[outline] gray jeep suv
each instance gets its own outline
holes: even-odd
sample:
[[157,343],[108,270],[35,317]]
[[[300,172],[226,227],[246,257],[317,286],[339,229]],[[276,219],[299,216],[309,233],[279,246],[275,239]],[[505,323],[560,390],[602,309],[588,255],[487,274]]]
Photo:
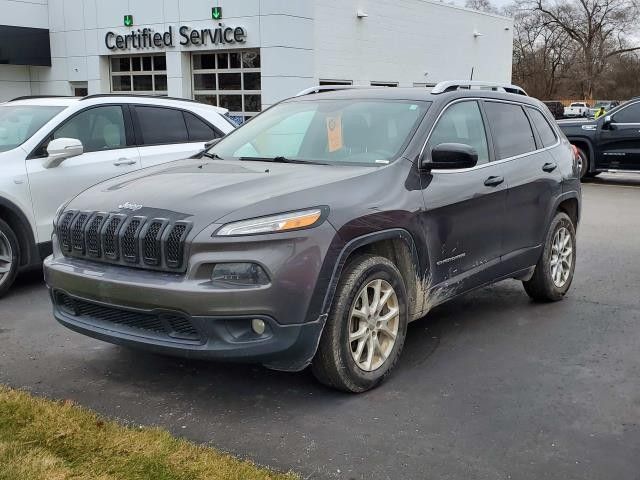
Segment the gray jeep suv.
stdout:
[[444,83],[429,91],[414,89],[353,89],[304,95],[273,106],[196,157],[126,175],[92,187],[61,208],[55,224],[54,253],[44,264],[56,320],[73,330],[109,342],[177,355],[259,363],[274,369],[297,371],[310,365],[319,381],[345,391],[360,392],[374,387],[388,375],[399,358],[410,321],[421,318],[434,306],[480,287],[508,278],[522,279],[526,292],[537,301],[559,301],[569,289],[574,271],[581,193],[575,154],[542,103],[508,86],[492,86],[493,90],[462,88],[456,83]]

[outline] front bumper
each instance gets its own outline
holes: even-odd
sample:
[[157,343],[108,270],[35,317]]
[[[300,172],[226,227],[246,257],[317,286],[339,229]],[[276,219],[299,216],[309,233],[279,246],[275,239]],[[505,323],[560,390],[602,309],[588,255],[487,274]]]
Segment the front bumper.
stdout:
[[[189,265],[186,274],[159,272],[93,262],[61,255],[54,238],[54,253],[44,261],[45,280],[50,290],[56,320],[70,329],[104,341],[177,356],[258,363],[274,369],[297,371],[307,366],[315,354],[326,316],[313,307],[321,270],[328,250],[335,235],[333,228],[326,224],[313,230],[314,236],[304,237],[299,233],[264,236],[257,240],[244,242],[214,239],[192,245]],[[271,279],[268,285],[250,288],[218,288],[210,280],[211,265],[226,262],[252,262],[261,264]],[[256,334],[251,327],[251,319],[260,319],[267,325],[263,334]]]
[[[134,309],[80,299],[59,290],[50,290],[56,320],[72,330],[109,343],[138,348],[158,353],[182,357],[241,362],[260,363],[274,369],[292,371],[302,370],[308,365],[315,352],[324,323],[323,317],[314,322],[294,325],[280,325],[272,318],[260,315],[249,316],[209,317],[188,316],[182,313],[164,309],[144,310]],[[258,335],[251,328],[251,321],[256,318],[264,321],[266,326],[263,334]]]

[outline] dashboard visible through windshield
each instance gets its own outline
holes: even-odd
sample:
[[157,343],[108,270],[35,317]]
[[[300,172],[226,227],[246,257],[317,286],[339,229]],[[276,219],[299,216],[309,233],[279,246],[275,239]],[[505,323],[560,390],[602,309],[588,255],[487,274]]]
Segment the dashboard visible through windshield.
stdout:
[[429,102],[397,100],[317,100],[285,102],[269,109],[223,139],[211,149],[210,153],[222,158],[232,158],[330,164],[337,163],[383,165],[395,159],[409,140],[429,107]]

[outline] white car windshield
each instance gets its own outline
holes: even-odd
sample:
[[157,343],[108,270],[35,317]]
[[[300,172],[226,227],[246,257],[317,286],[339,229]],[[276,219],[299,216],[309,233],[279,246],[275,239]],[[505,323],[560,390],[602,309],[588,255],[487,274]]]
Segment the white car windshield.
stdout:
[[429,107],[430,102],[396,100],[306,100],[281,103],[259,115],[219,142],[208,152],[223,158],[231,158],[309,162],[331,164],[361,164],[378,165],[385,164],[396,158]]
[[4,105],[0,106],[0,152],[7,151],[17,147],[26,141],[51,119],[65,108],[61,106]]

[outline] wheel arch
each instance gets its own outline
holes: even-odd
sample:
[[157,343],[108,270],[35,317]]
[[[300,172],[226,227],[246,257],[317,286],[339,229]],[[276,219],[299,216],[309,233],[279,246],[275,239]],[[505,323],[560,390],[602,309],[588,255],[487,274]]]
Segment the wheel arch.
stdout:
[[392,261],[399,269],[405,282],[409,304],[409,313],[410,321],[417,314],[415,310],[418,303],[416,299],[418,289],[420,266],[418,254],[413,236],[407,230],[398,228],[370,233],[353,239],[346,244],[340,253],[336,262],[322,306],[322,313],[327,315],[332,304],[339,280],[346,264],[358,254],[370,253],[382,256]]
[[17,237],[20,249],[20,268],[26,267],[34,263],[38,257],[36,241],[33,231],[27,218],[16,204],[0,196],[0,218],[4,220],[11,228]]

